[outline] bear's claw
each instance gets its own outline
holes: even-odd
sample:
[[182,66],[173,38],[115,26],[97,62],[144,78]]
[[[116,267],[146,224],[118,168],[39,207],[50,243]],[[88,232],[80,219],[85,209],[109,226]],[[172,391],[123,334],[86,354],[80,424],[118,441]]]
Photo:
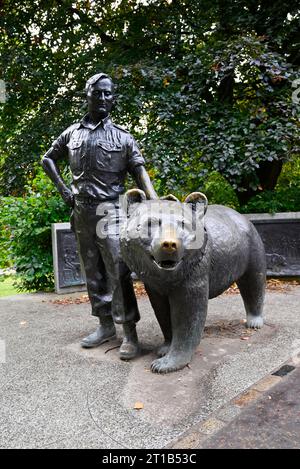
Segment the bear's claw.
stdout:
[[164,357],[154,360],[151,365],[151,371],[155,373],[167,373],[179,370],[183,368],[189,363],[190,359],[185,359],[179,358],[177,359],[173,357],[168,357],[165,355]]
[[258,316],[250,315],[251,314],[247,315],[247,327],[250,328],[255,328],[259,329],[263,327],[264,322],[262,316]]

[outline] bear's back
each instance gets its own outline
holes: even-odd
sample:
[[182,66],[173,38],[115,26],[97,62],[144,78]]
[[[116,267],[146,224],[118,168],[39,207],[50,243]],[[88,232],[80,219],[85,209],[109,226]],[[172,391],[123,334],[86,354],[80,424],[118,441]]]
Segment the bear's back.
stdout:
[[240,240],[244,240],[251,236],[252,226],[251,222],[248,221],[247,218],[231,208],[220,205],[209,205],[205,217],[205,226],[214,241],[215,240],[219,245],[227,245],[233,242],[239,242]]
[[252,224],[242,215],[230,208],[219,205],[210,205],[205,216],[205,225],[209,238],[210,284],[210,298],[217,296],[246,271],[248,264],[254,228]]

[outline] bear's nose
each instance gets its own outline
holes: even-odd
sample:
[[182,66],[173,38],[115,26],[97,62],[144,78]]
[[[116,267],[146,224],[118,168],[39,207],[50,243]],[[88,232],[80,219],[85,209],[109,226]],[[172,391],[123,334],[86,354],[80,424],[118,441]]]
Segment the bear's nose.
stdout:
[[177,251],[178,247],[178,243],[176,240],[172,239],[168,239],[161,242],[161,246],[162,250],[169,253],[173,253],[173,252]]

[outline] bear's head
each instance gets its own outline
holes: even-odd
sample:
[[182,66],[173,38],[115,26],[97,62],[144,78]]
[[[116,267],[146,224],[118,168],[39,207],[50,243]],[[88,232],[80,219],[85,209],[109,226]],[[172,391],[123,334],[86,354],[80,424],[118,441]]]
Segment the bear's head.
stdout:
[[199,192],[192,193],[182,203],[172,195],[153,200],[146,200],[145,193],[137,188],[126,192],[124,199],[124,209],[127,214],[127,221],[122,228],[121,237],[121,249],[122,255],[129,268],[137,274],[142,280],[154,279],[165,282],[179,280],[186,275],[202,254],[207,239],[204,224],[204,217],[207,207],[207,199],[205,195]]

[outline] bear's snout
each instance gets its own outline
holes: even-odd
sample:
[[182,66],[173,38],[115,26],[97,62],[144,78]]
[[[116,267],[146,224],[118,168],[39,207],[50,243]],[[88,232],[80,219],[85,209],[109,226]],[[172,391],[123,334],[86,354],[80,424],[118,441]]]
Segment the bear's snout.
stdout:
[[161,236],[153,240],[151,248],[152,252],[152,259],[156,266],[160,269],[173,270],[177,268],[182,259],[183,249],[182,240],[174,235],[174,233],[166,233]]
[[175,239],[166,239],[162,241],[161,242],[161,246],[160,246],[163,251],[170,254],[176,252],[179,248],[179,241]]

